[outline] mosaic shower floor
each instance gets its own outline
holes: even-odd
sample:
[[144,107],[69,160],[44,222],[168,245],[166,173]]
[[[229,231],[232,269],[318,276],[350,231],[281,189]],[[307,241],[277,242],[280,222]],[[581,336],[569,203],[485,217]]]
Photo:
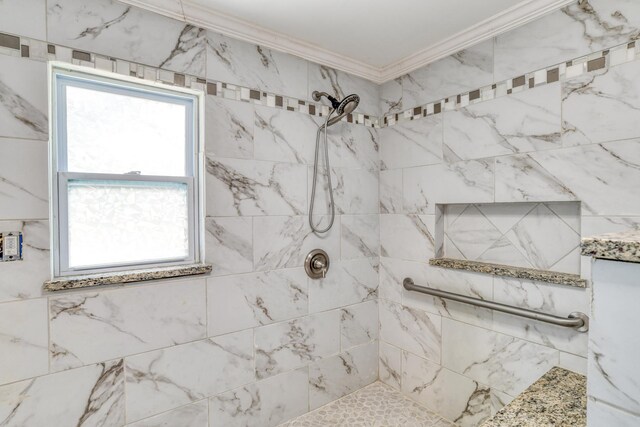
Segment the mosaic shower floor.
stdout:
[[409,399],[394,389],[380,382],[376,382],[318,409],[284,423],[279,427],[322,427],[333,426],[368,427],[453,427],[454,425]]

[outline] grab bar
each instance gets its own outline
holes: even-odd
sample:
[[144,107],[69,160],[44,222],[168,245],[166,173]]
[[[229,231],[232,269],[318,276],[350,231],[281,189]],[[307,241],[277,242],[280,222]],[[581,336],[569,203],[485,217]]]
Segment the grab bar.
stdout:
[[414,283],[413,279],[407,277],[403,281],[403,285],[406,290],[413,291],[434,296],[485,308],[527,318],[536,320],[560,326],[573,328],[579,332],[587,332],[589,328],[589,319],[587,315],[581,312],[573,312],[566,318],[503,304],[471,297],[417,285]]

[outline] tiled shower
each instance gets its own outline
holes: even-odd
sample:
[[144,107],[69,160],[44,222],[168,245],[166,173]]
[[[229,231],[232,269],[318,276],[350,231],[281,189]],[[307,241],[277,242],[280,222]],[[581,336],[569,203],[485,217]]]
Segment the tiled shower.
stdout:
[[[640,227],[640,129],[640,44],[640,5],[632,0],[581,1],[381,85],[283,53],[240,41],[113,0],[0,0],[0,232],[21,231],[24,238],[23,261],[0,263],[0,426],[274,426],[315,410],[378,381],[434,413],[457,426],[480,426],[556,365],[586,375],[589,335],[402,289],[405,276],[424,286],[561,316],[591,310],[590,259],[580,254],[581,237]],[[54,60],[205,92],[205,261],[213,267],[209,275],[53,292],[42,288],[50,278],[47,62]],[[327,131],[337,217],[333,228],[322,237],[311,232],[307,221],[314,159],[313,136],[329,110],[310,99],[317,89],[341,98],[353,92],[361,96],[358,111]],[[565,282],[492,275],[432,265],[429,260],[443,257],[559,273]],[[325,279],[308,279],[303,266],[306,254],[319,247],[331,256],[331,267]],[[317,221],[326,221],[328,192],[325,185],[317,196]]]

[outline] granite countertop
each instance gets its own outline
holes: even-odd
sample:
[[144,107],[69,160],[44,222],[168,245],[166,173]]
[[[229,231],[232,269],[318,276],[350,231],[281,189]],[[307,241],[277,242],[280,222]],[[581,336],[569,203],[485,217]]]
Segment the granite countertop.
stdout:
[[577,427],[586,426],[586,377],[559,367],[554,367],[501,410],[491,419],[484,423],[481,427],[539,427],[543,426],[566,427]]
[[617,233],[610,233],[582,239],[581,248],[582,255],[605,259],[640,263],[640,230],[636,229]]

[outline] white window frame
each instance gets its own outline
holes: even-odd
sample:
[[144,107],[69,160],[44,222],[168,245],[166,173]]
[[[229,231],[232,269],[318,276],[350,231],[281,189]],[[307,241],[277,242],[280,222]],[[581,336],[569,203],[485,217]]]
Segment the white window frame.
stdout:
[[[204,184],[203,180],[204,160],[202,138],[204,134],[204,92],[164,84],[56,61],[50,61],[49,66],[49,79],[50,143],[49,147],[50,167],[50,221],[52,257],[52,274],[53,278],[166,267],[203,263],[204,258]],[[131,183],[143,182],[156,183],[175,183],[186,184],[188,189],[189,254],[184,258],[127,263],[109,264],[78,268],[69,268],[67,188],[70,180],[120,181]],[[159,176],[130,174],[80,173],[67,170],[66,131],[66,107],[65,86],[87,87],[91,89],[107,88],[109,93],[134,94],[139,97],[177,103],[187,107],[186,130],[185,176]]]

